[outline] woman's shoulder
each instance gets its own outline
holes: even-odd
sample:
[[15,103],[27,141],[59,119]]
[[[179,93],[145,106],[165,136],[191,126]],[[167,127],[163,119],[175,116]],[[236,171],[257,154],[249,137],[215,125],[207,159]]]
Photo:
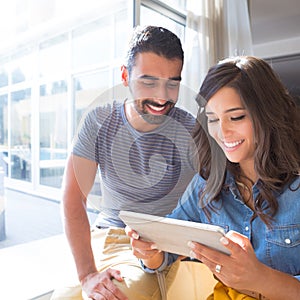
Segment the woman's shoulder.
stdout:
[[206,183],[206,180],[198,173],[196,173],[192,179],[189,186],[190,186],[191,189],[193,189],[197,188],[199,191],[199,189],[204,187]]

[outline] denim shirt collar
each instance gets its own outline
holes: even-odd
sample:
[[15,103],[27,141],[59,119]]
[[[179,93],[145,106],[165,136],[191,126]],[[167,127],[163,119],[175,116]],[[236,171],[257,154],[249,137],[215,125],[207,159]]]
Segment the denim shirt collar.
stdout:
[[[233,175],[230,171],[227,170],[225,180],[225,188],[229,189],[229,190],[232,194],[233,195],[235,200],[241,201],[243,202],[242,198],[237,186],[235,179]],[[259,193],[259,186],[261,183],[261,181],[259,180],[253,185],[252,190],[252,194],[254,199],[256,199]]]

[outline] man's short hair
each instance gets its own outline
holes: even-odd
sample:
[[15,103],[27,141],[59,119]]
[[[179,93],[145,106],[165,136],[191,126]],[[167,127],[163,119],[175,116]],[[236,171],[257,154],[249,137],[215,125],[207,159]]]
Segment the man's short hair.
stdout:
[[134,30],[129,46],[127,53],[125,65],[127,68],[130,75],[132,68],[135,64],[135,60],[138,53],[151,52],[164,57],[168,59],[180,59],[183,64],[184,58],[184,54],[181,42],[177,35],[165,28],[156,26],[137,26]]

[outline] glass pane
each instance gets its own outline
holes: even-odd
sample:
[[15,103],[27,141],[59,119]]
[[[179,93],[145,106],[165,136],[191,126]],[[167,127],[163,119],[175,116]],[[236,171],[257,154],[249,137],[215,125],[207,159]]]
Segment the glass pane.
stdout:
[[69,65],[68,54],[68,48],[67,35],[62,35],[50,40],[45,42],[40,45],[39,59],[38,64],[39,62],[39,73],[40,77],[46,76],[51,78],[55,76],[59,77],[60,76],[64,75]]
[[11,74],[10,73],[11,78],[11,82],[14,84],[26,81],[32,79],[33,71],[34,70],[33,63],[33,56],[30,52],[29,55],[26,50],[25,53],[17,53],[17,54],[13,56],[13,60],[10,66]]
[[108,63],[111,56],[111,51],[107,51],[107,49],[112,49],[113,32],[112,31],[113,27],[111,21],[111,17],[105,17],[90,24],[84,26],[78,29],[73,32],[72,51],[72,67],[76,69],[81,67],[85,67],[101,63]]
[[131,25],[128,19],[128,11],[124,9],[116,14],[115,17],[115,30],[114,43],[115,47],[114,48],[115,58],[123,58],[125,55],[125,51],[127,50],[128,42],[132,32],[132,23]]
[[2,68],[0,70],[0,88],[3,87],[7,86],[8,84],[8,73],[6,69]]
[[56,81],[46,84],[40,86],[40,166],[40,184],[60,188],[64,169],[65,160],[67,156],[67,84],[65,80],[59,80],[61,81]]
[[[110,80],[109,77],[109,70],[105,69],[100,72],[74,78],[75,96],[75,115],[74,119],[75,121],[74,128],[74,132],[75,132],[83,114],[86,110],[90,104],[106,90],[108,89]],[[106,99],[107,102],[111,99]]]
[[141,6],[141,15],[140,19],[141,25],[146,25],[151,24],[164,27],[175,33],[180,38],[183,43],[184,40],[184,31],[185,27],[183,25],[178,23],[164,15],[160,13],[146,7],[145,6]]
[[4,95],[0,95],[0,168],[3,167],[6,175],[7,177],[8,163],[8,126],[7,128],[8,122],[8,96],[9,95],[5,94]]
[[123,57],[125,49],[127,45],[128,39],[131,32],[132,25],[130,21],[128,12],[131,7],[131,3],[128,1],[117,1],[116,5],[102,1],[101,6],[107,10],[100,10],[103,12],[103,16],[101,16],[95,21],[75,29],[72,33],[72,68],[76,70],[91,66],[104,65],[111,65],[113,59]]
[[11,161],[11,178],[18,179],[26,181],[31,181],[31,90],[29,87],[28,89],[20,90],[11,93]]
[[186,0],[165,0],[160,2],[163,2],[168,5],[174,8],[184,10],[186,9]]

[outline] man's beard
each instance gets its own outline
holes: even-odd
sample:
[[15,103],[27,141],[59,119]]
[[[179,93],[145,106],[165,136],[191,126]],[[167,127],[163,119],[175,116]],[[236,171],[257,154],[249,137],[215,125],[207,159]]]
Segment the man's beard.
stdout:
[[[155,125],[159,125],[163,123],[167,118],[168,115],[171,110],[175,105],[174,101],[172,101],[168,100],[164,105],[160,105],[154,101],[153,101],[149,99],[145,99],[147,100],[143,100],[139,103],[135,103],[135,107],[141,116],[147,123]],[[152,114],[149,111],[149,107],[147,110],[146,106],[149,105],[156,107],[164,107],[169,109],[163,114],[158,115]]]

